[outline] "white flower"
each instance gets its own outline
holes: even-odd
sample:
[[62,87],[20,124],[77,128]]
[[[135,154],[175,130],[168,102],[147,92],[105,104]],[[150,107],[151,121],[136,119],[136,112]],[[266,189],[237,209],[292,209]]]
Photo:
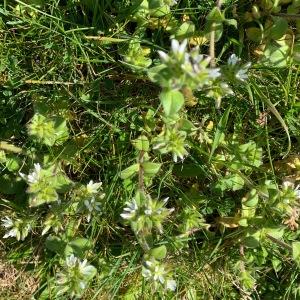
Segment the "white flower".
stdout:
[[142,271],[142,276],[148,279],[151,277],[151,271],[149,269],[145,268],[143,268]]
[[242,59],[238,58],[235,54],[233,54],[229,57],[228,62],[228,66],[231,71],[235,73],[234,74],[235,78],[241,81],[244,81],[249,78],[248,77],[247,73],[251,65],[251,63],[249,63],[242,65],[240,64],[241,60]]
[[164,284],[165,280],[164,276],[166,272],[165,271],[164,267],[162,266],[157,265],[154,269],[153,276],[154,281],[158,281],[162,284]]
[[246,63],[248,64],[243,65],[237,72],[235,76],[236,76],[236,78],[242,81],[244,81],[248,79],[248,77],[247,73],[251,65],[251,63]]
[[166,283],[166,288],[172,291],[175,291],[176,289],[176,281],[172,279],[168,279]]
[[75,258],[74,254],[71,254],[71,255],[67,257],[65,261],[65,265],[69,270],[73,268],[78,268],[78,271],[81,275],[89,277],[94,271],[96,269],[91,265],[89,265],[86,259],[82,261],[76,257]]
[[169,198],[170,197],[167,197],[162,200],[164,203],[165,204],[168,202]]
[[3,238],[16,237],[18,236],[18,232],[17,228],[14,228],[14,224],[15,225],[12,219],[6,216],[5,218],[1,219],[2,223],[2,226],[6,228],[6,229],[10,229],[3,237]]
[[75,254],[72,254],[66,258],[65,263],[68,268],[72,268],[75,267],[78,261],[78,258],[73,255]]
[[236,55],[237,54],[232,54],[228,59],[228,65],[229,65],[233,66],[237,64],[240,60]]
[[40,180],[41,176],[41,173],[42,169],[39,163],[35,163],[34,165],[34,169],[30,174],[26,175],[20,172],[19,175],[26,181],[31,184],[36,183]]
[[138,206],[135,199],[134,199],[130,202],[126,202],[127,205],[124,209],[122,214],[121,215],[122,218],[125,219],[129,220],[135,217],[136,214],[138,209]]
[[60,287],[59,294],[64,294],[65,292],[69,292],[72,298],[75,294],[79,298],[82,294],[82,293],[87,286],[89,281],[96,275],[96,268],[88,264],[87,260],[80,261],[80,260],[72,254],[65,259],[64,267],[61,272],[57,276],[57,283]]
[[287,178],[282,182],[282,186],[284,190],[288,190],[289,189],[293,190],[295,195],[296,199],[300,199],[300,185],[299,183],[296,187],[295,184],[295,180],[291,178]]
[[16,237],[18,240],[17,236],[18,238],[18,230],[15,228],[13,228],[7,232],[3,237],[3,238]]
[[29,183],[34,183],[38,182],[40,178],[41,170],[42,170],[40,165],[39,163],[35,163],[34,166],[34,171],[28,175],[27,179]]
[[101,211],[101,203],[96,201],[94,197],[89,200],[85,200],[84,203],[87,208],[90,212],[92,212],[96,210],[97,211]]
[[87,200],[84,201],[84,203],[89,212],[88,216],[87,217],[87,221],[90,222],[91,216],[92,213],[98,211],[98,212],[101,211],[101,203],[97,201],[96,200],[93,196],[91,199]]
[[97,194],[98,192],[98,191],[102,185],[102,182],[96,183],[92,182],[94,181],[92,180],[87,184],[86,188],[88,193],[91,194]]
[[165,53],[165,52],[158,50],[158,53],[162,61],[166,63],[168,62],[170,58],[169,58],[168,54]]
[[3,226],[6,228],[11,228],[13,226],[13,222],[12,219],[6,216],[6,218],[5,216],[2,220],[1,218],[2,223],[2,227]]
[[285,189],[292,188],[292,189],[294,188],[295,180],[292,179],[292,178],[288,178],[284,180],[282,184],[283,188]]
[[296,197],[296,199],[300,199],[300,185],[297,185],[295,189],[294,190]]
[[10,229],[8,232],[7,231],[3,237],[4,238],[15,237],[18,241],[20,240],[24,240],[27,236],[31,228],[31,227],[30,223],[27,223],[19,219],[13,220],[10,218],[6,216],[5,218],[1,219],[2,223],[2,226],[6,228],[6,229]]
[[184,56],[186,49],[187,43],[187,39],[183,40],[183,42],[181,44],[175,39],[174,38],[171,42],[171,47],[172,51],[174,54],[180,56],[178,57]]
[[209,70],[209,77],[212,77],[210,78],[215,79],[221,76],[220,69],[218,68],[212,68],[210,69]]

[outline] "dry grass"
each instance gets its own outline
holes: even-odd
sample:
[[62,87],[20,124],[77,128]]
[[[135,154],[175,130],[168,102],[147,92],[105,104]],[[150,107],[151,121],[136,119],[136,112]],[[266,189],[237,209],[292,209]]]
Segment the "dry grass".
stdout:
[[16,269],[13,265],[6,263],[0,259],[0,299],[7,299],[12,300],[17,299],[21,299],[25,300],[30,299],[34,292],[37,290],[39,282],[31,273],[21,270]]

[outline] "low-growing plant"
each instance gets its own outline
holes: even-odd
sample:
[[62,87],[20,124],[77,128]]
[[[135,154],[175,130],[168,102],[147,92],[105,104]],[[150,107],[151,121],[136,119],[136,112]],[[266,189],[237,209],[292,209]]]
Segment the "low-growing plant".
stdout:
[[40,286],[31,296],[35,299],[98,299],[109,298],[134,299],[138,297],[158,299],[290,299],[299,297],[298,277],[300,256],[299,229],[299,180],[300,164],[297,150],[300,130],[296,121],[299,116],[297,88],[299,80],[297,1],[221,1],[213,2],[152,0],[134,1],[16,1],[0,4],[1,53],[0,60],[1,81],[0,134],[0,184],[3,257],[17,266],[25,260],[29,266],[36,257],[31,272],[39,276]]

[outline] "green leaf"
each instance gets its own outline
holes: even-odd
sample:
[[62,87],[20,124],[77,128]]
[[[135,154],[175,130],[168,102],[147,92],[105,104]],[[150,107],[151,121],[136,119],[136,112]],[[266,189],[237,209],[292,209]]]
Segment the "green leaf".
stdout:
[[296,64],[300,64],[300,42],[299,42],[295,44],[293,50],[293,57],[294,61]]
[[269,235],[276,239],[280,239],[283,238],[284,232],[284,228],[278,225],[278,227],[276,226],[274,227],[264,228],[262,231],[263,234],[266,235],[268,234]]
[[65,174],[61,173],[59,173],[51,179],[51,183],[52,187],[54,187],[58,193],[63,193],[67,192],[71,189],[74,184],[73,183]]
[[16,171],[20,169],[21,161],[19,157],[11,157],[6,160],[6,167],[9,171],[14,172],[12,171]]
[[244,185],[244,180],[240,175],[236,174],[229,174],[222,178],[218,181],[215,187],[218,189],[220,189],[222,191],[230,190],[235,191],[242,189]]
[[278,17],[279,18],[273,18],[274,22],[274,23],[270,29],[266,34],[271,38],[275,40],[280,39],[285,34],[288,29],[288,23],[286,19]]
[[165,245],[163,245],[161,246],[150,250],[150,253],[155,259],[160,260],[164,259],[165,258],[167,253],[167,249]]
[[300,242],[298,241],[296,241],[292,243],[292,255],[294,260],[299,264],[300,262]]
[[85,238],[77,238],[69,242],[68,243],[64,251],[66,256],[73,254],[78,257],[83,258],[84,258],[85,254],[85,252],[91,249],[93,245],[91,241]]
[[22,192],[25,186],[25,184],[23,180],[19,177],[17,177],[11,174],[5,174],[1,176],[0,177],[0,193],[6,194],[8,195],[17,194]]
[[234,26],[236,29],[238,25],[237,20],[233,19],[227,19],[223,21],[225,22],[224,23],[230,26]]
[[210,14],[208,14],[206,19],[211,21],[218,22],[222,22],[226,19],[225,18],[221,11],[218,7],[214,7],[209,13]]
[[43,204],[48,203],[54,202],[58,200],[58,195],[55,189],[50,185],[43,188],[43,189],[36,193],[31,195],[29,201],[29,206],[31,207],[35,207]]
[[181,109],[184,104],[184,97],[181,92],[180,92],[176,90],[165,90],[161,92],[160,96],[159,96],[165,112],[166,116],[170,116],[175,114]]
[[250,235],[252,236],[248,236],[244,238],[243,243],[246,246],[244,247],[251,248],[256,248],[260,246],[260,243],[258,237],[254,235]]
[[122,171],[120,175],[121,179],[127,179],[133,176],[138,172],[139,168],[139,164],[134,164]]
[[165,6],[162,6],[158,8],[152,9],[150,10],[150,14],[152,17],[156,17],[157,18],[162,17],[168,14],[169,12],[170,14],[170,7],[167,5],[163,5]]
[[46,248],[53,252],[60,254],[62,254],[66,246],[66,243],[58,237],[56,236],[50,236],[52,235],[48,236],[45,242],[45,244]]
[[143,135],[142,135],[136,139],[132,141],[133,146],[138,150],[141,151],[145,151],[146,153],[149,149],[149,141],[147,137]]
[[262,39],[263,35],[261,29],[256,27],[251,27],[246,29],[246,34],[249,40],[250,39],[252,41],[256,42],[260,42]]
[[173,172],[176,176],[186,178],[200,176],[205,176],[206,173],[205,172],[203,168],[195,164],[189,163],[184,163],[182,164],[178,164],[174,165]]
[[288,64],[290,52],[290,48],[288,45],[278,46],[274,44],[270,43],[266,46],[266,47],[263,54],[262,63],[272,67],[276,67],[279,68],[284,67]]
[[217,127],[213,142],[212,147],[209,158],[209,163],[215,151],[219,145],[222,141],[222,136],[223,138],[224,134],[228,120],[229,114],[231,110],[231,106],[227,108],[227,109],[224,113],[219,122]]
[[159,163],[148,162],[144,162],[142,165],[144,172],[145,176],[153,176],[158,173],[159,169],[160,171],[161,164]]
[[178,39],[182,39],[191,37],[194,34],[195,30],[195,25],[192,21],[188,21],[183,23],[182,23],[178,29],[177,29],[175,33],[175,37]]
[[258,202],[259,199],[258,194],[256,189],[252,189],[246,196],[243,200],[243,205],[244,205],[248,207],[253,207],[257,206]]
[[69,135],[69,133],[66,121],[64,118],[60,117],[55,117],[53,118],[54,122],[55,136],[56,134],[55,140],[55,144],[59,145],[61,144],[68,139]]

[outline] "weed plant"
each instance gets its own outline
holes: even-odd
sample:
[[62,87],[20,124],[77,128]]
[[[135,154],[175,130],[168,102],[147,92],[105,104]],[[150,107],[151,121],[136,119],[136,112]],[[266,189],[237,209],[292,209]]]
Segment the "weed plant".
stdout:
[[299,0],[226,0],[222,1],[164,0],[23,0],[5,0],[0,3],[0,254],[0,299],[216,299],[300,299],[299,273],[300,261],[299,219],[300,215],[299,99],[300,25],[299,21],[300,5]]

